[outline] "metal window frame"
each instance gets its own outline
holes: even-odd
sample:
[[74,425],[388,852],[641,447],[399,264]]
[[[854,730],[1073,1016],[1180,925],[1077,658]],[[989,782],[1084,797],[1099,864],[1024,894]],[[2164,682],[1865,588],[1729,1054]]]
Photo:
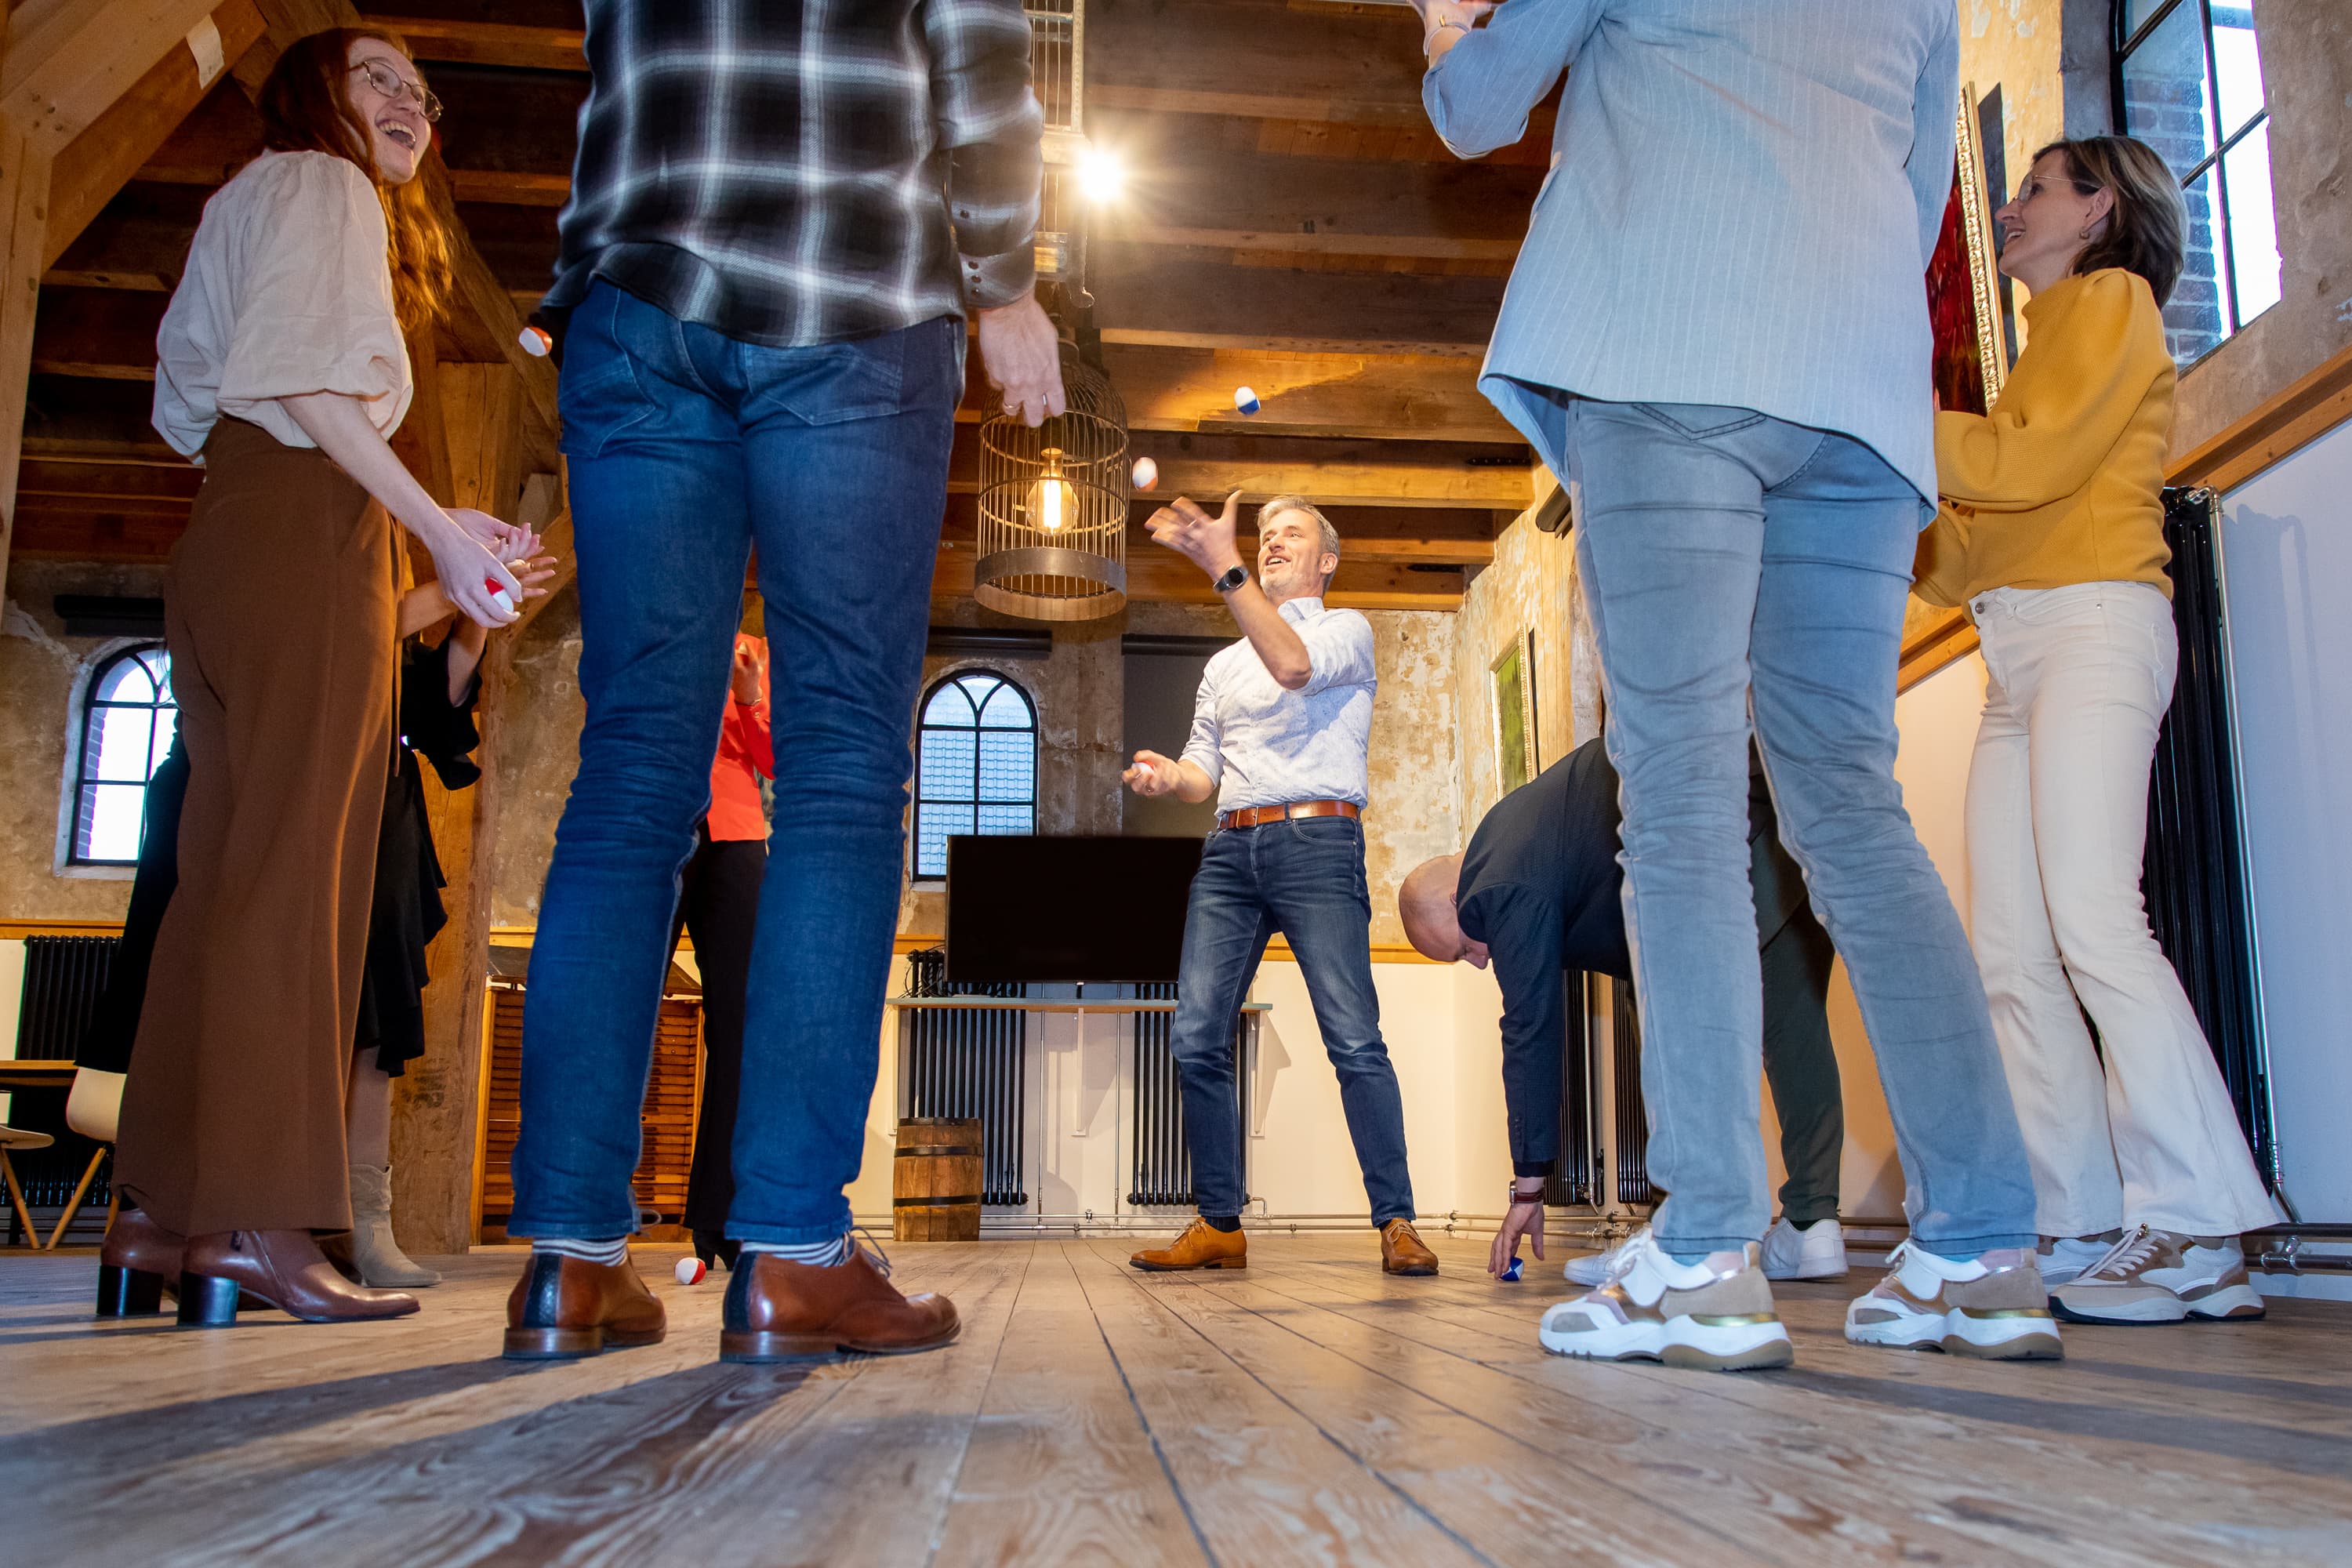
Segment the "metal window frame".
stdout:
[[[949,670],[924,689],[918,708],[914,751],[913,830],[908,835],[908,859],[910,880],[935,884],[944,880],[944,872],[925,872],[919,863],[923,816],[926,806],[971,806],[977,833],[980,799],[980,716],[986,700],[975,703],[961,683],[976,676],[991,677],[1021,698],[1028,721],[1023,729],[989,727],[985,733],[1026,733],[1031,746],[1031,779],[1026,801],[987,801],[990,805],[1026,805],[1031,832],[1034,833],[1036,818],[1036,784],[1040,732],[1035,698],[1018,682],[993,666],[971,665]],[[922,738],[933,731],[973,734],[975,742],[967,794],[934,795],[926,789]],[[970,725],[934,723],[928,717],[930,706],[942,690],[952,686],[971,708]],[[987,699],[994,698],[994,689],[989,689]]]
[[2110,0],[2114,46],[2111,89],[2114,127],[2119,134],[2130,134],[2125,84],[2126,61],[2184,4],[2198,7],[2206,93],[2214,116],[2215,147],[2179,180],[2184,193],[2209,171],[2213,174],[2216,226],[2227,328],[2214,348],[2234,337],[2246,324],[2240,309],[2226,156],[2251,134],[2269,122],[2267,81],[2263,79],[2261,105],[2232,132],[2220,123],[2221,98],[2213,38],[2212,0],[2164,0],[2129,37],[2125,36],[2128,0]]
[[[161,654],[164,661],[164,681],[156,683],[160,689],[169,686],[169,649],[163,639],[143,639],[124,645],[96,662],[87,679],[74,740],[75,778],[71,795],[65,862],[69,867],[135,867],[137,855],[123,859],[86,855],[86,821],[83,808],[96,788],[129,787],[129,780],[105,780],[92,777],[89,739],[94,716],[102,710],[140,709],[155,715],[167,709],[177,714],[176,700],[163,700],[143,702],[105,699],[100,695],[110,674],[127,659],[143,659],[144,654]],[[163,758],[155,752],[156,727],[151,720],[145,774],[151,781]],[[142,800],[140,826],[143,840],[145,805]],[[147,668],[152,681],[155,671]]]

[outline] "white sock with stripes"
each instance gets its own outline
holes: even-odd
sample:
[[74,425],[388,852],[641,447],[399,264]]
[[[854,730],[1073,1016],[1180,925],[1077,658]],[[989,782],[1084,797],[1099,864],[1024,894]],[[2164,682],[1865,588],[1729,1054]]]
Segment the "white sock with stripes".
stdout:
[[740,1244],[742,1255],[767,1254],[790,1261],[814,1266],[832,1266],[846,1262],[854,1250],[851,1239],[847,1235],[828,1241],[812,1244],[789,1244],[746,1240]]
[[531,1243],[534,1254],[552,1254],[614,1267],[628,1260],[627,1237],[607,1239],[558,1238],[537,1238]]

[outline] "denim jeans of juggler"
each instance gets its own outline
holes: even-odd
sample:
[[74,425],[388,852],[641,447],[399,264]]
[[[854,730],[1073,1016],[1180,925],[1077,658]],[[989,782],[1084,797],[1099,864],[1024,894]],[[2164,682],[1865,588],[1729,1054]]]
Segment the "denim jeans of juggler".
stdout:
[[898,894],[910,731],[965,344],[964,323],[947,317],[879,337],[803,348],[769,348],[734,341],[599,282],[572,317],[559,392],[578,563],[584,723],[577,774],[556,837],[530,971],[511,1234],[542,1237],[611,1237],[637,1227],[632,1178],[673,910],[707,800],[749,555],[756,545],[770,657],[778,796],[751,965],[729,1237],[788,1243],[822,1242],[850,1228],[844,1189],[859,1171]]
[[1926,1249],[1957,1257],[2033,1243],[2034,1198],[2024,1149],[1972,956],[1943,881],[1917,839],[1894,778],[1896,659],[1922,502],[1897,473],[1864,444],[1739,408],[1572,401],[1566,406],[1569,468],[1582,494],[1576,543],[1604,668],[1607,750],[1621,777],[1626,923],[1643,1026],[1642,1079],[1651,1120],[1649,1173],[1670,1194],[1653,1219],[1661,1246],[1686,1256],[1759,1239],[1770,1215],[1759,1128],[1760,983],[1747,834],[1747,743],[1751,714],[1785,843],[1805,874],[1810,900],[1847,966],[1877,1058],[1906,1176],[1910,1234]]
[[1238,1216],[1246,1203],[1242,1120],[1234,1066],[1236,1015],[1272,934],[1283,932],[1301,967],[1318,1030],[1338,1078],[1344,1112],[1375,1226],[1413,1214],[1399,1082],[1380,1030],[1370,951],[1370,905],[1360,821],[1341,816],[1289,819],[1211,834],[1191,891],[1180,969],[1179,1008],[1171,1026],[1171,1050],[1178,1064],[1197,1208],[1206,1217]]

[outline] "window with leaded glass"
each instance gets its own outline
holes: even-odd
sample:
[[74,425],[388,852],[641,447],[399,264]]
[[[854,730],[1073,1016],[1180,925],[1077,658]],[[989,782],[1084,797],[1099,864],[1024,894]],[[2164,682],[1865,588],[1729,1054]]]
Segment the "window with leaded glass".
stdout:
[[1027,694],[1003,675],[986,669],[964,669],[948,675],[927,690],[919,712],[912,875],[923,880],[945,877],[948,837],[956,835],[1030,834],[1035,830],[1036,717]]
[[172,690],[169,656],[163,643],[150,642],[126,647],[100,661],[88,679],[77,752],[69,863],[77,865],[131,865],[137,861],[142,835],[148,780],[170,751],[176,731],[177,711]]

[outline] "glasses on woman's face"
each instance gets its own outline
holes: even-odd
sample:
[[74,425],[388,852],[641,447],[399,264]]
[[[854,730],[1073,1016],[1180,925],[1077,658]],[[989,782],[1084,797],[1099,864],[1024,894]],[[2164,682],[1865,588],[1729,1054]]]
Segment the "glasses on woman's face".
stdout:
[[407,81],[393,68],[382,59],[370,58],[351,66],[351,71],[365,75],[371,86],[384,97],[396,100],[404,95],[415,100],[427,122],[437,122],[442,117],[445,106],[437,97],[420,84]]

